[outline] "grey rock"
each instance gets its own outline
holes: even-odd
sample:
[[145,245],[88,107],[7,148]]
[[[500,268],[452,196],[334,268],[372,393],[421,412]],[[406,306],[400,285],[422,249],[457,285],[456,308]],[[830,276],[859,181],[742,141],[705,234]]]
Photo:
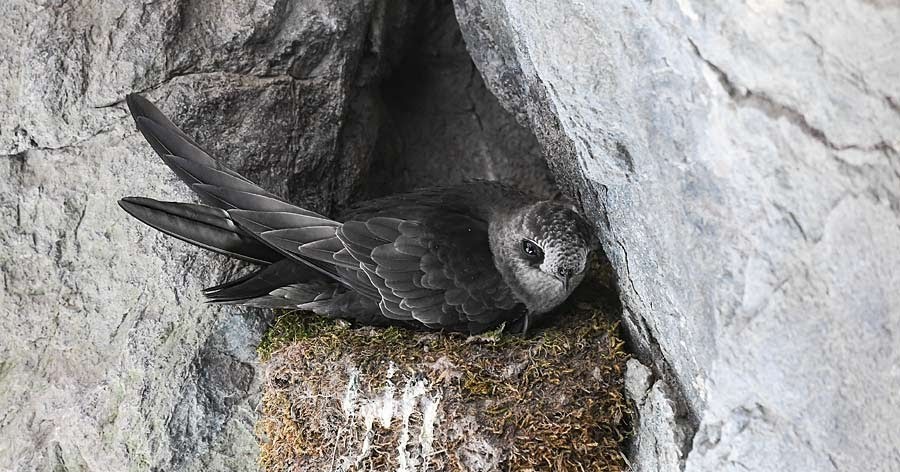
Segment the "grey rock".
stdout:
[[653,374],[650,368],[642,364],[639,360],[632,358],[626,363],[625,388],[626,393],[630,399],[638,405],[644,401],[652,384]]
[[[314,5],[245,1],[222,4],[191,2],[52,2],[44,7],[17,1],[0,6],[0,50],[12,60],[0,63],[0,154],[0,266],[2,270],[0,333],[0,470],[254,470],[258,452],[254,426],[260,386],[254,347],[271,315],[205,306],[198,290],[239,269],[134,224],[116,205],[117,198],[138,193],[171,200],[190,200],[189,193],[151,152],[136,132],[121,102],[127,92],[144,91],[219,157],[274,190],[324,212],[347,201],[368,161],[366,152],[346,159],[341,150],[347,86],[352,80],[372,5],[363,2]],[[374,139],[361,134],[353,145],[372,148]]]
[[[0,278],[0,469],[243,469],[254,464],[253,411],[259,382],[251,347],[265,325],[253,315],[203,306],[198,289],[239,269],[130,223],[113,202],[128,193],[183,200],[188,195],[136,136],[120,101],[127,92],[145,91],[225,162],[293,201],[327,212],[354,198],[370,165],[376,165],[373,193],[430,181],[449,156],[471,158],[440,178],[459,179],[488,175],[547,184],[534,142],[538,142],[559,185],[592,214],[618,278],[626,320],[640,358],[654,371],[641,424],[655,418],[654,440],[676,445],[688,470],[900,470],[897,405],[900,319],[900,230],[900,93],[899,8],[891,2],[854,0],[846,3],[696,3],[680,1],[539,4],[509,0],[455,0],[461,29],[484,86],[451,40],[438,48],[454,80],[428,76],[421,88],[448,98],[422,107],[388,99],[382,84],[404,84],[404,42],[418,34],[411,25],[440,4],[406,6],[370,1],[98,2],[13,0],[0,7]],[[658,454],[635,465],[672,464],[671,447]],[[445,122],[449,131],[432,140],[424,123]],[[538,139],[515,126],[485,89]],[[381,169],[402,161],[408,173]],[[435,21],[433,34],[439,38],[446,21]]]
[[664,381],[654,379],[651,370],[636,359],[630,359],[627,364],[625,379],[626,393],[635,406],[638,420],[629,453],[631,468],[636,472],[662,472],[678,470],[684,467],[683,450],[687,432]]
[[896,370],[900,315],[898,247],[900,243],[900,116],[897,105],[900,96],[899,7],[891,2],[802,3],[652,2],[618,1],[545,5],[509,0],[455,0],[455,6],[467,45],[490,90],[521,120],[535,131],[558,181],[593,214],[607,253],[618,274],[627,328],[641,357],[664,381],[677,411],[684,411],[689,443],[681,449],[687,470],[900,470],[900,422],[892,395],[900,386]]
[[[154,155],[135,130],[122,101],[127,93],[143,92],[217,157],[270,190],[320,212],[330,212],[361,196],[362,180],[374,162],[384,162],[380,143],[400,133],[387,123],[385,110],[397,108],[382,94],[381,82],[400,70],[416,15],[430,15],[438,3],[410,6],[365,0],[296,2],[273,0],[131,2],[122,0],[33,2],[14,0],[0,6],[0,260],[0,470],[255,470],[258,451],[254,427],[261,379],[254,349],[272,314],[204,305],[199,290],[244,269],[140,226],[117,207],[116,200],[129,194],[189,202],[189,192]],[[479,145],[464,173],[436,176],[417,171],[403,186],[429,179],[485,177],[495,155],[507,173],[548,182],[533,136],[515,124],[484,91],[470,63],[454,55],[454,75],[471,77],[472,109],[486,111],[490,132],[460,126],[455,136],[451,129],[426,153],[431,160],[447,159],[438,149],[469,136]],[[446,92],[437,83],[426,94],[435,115],[455,116],[460,111],[441,103],[464,89]],[[417,134],[431,131],[403,131],[409,139],[424,142]],[[516,138],[515,143],[497,138],[504,132]],[[522,162],[509,157],[520,153],[528,158]],[[431,100],[431,92],[448,98]]]
[[409,37],[404,59],[396,64],[389,78],[382,83],[384,107],[383,112],[384,125],[379,139],[376,159],[366,183],[374,195],[379,196],[434,184],[436,177],[443,184],[451,184],[478,177],[511,182],[541,195],[553,195],[555,189],[537,141],[531,131],[518,125],[488,90],[466,49],[450,2],[432,2],[432,6],[417,20],[416,27]]

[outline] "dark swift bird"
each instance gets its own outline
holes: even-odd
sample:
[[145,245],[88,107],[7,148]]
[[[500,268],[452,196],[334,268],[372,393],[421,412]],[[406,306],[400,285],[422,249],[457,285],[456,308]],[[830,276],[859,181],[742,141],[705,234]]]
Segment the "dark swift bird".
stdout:
[[146,224],[191,244],[261,266],[257,271],[203,291],[211,302],[309,310],[326,316],[375,325],[395,324],[478,333],[499,326],[502,322],[521,323],[524,331],[535,317],[547,313],[565,300],[583,278],[592,242],[587,223],[571,205],[556,201],[542,201],[500,183],[479,181],[452,186],[428,188],[363,202],[335,219],[292,205],[217,162],[146,99],[132,94],[126,100],[138,129],[167,165],[196,192],[205,205],[159,201],[131,196],[119,201],[124,210]]

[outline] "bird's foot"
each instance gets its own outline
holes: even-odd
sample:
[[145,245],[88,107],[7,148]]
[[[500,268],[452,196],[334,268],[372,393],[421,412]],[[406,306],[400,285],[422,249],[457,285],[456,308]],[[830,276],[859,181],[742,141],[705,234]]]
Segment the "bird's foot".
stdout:
[[495,329],[476,334],[473,334],[467,337],[466,343],[497,343],[501,338],[503,333],[506,328],[506,322],[503,322]]

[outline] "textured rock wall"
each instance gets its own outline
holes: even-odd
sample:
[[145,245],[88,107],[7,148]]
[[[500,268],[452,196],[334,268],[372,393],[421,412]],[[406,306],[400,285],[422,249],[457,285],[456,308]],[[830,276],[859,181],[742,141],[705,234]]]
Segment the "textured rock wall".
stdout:
[[[490,93],[536,136],[559,183],[591,211],[617,273],[629,331],[652,374],[633,364],[630,387],[645,413],[635,456],[646,469],[735,470],[892,470],[900,461],[896,403],[900,298],[895,288],[900,280],[900,162],[899,6],[894,2],[768,2],[612,1],[547,5],[511,0],[456,0],[455,5],[467,46]],[[138,226],[115,207],[115,199],[130,194],[185,200],[186,192],[135,134],[122,104],[125,93],[143,90],[222,159],[274,191],[324,212],[352,198],[371,162],[386,166],[383,155],[410,160],[403,186],[434,180],[414,154],[433,160],[477,156],[467,175],[442,176],[450,180],[487,174],[542,181],[532,137],[511,125],[463,62],[449,76],[471,76],[474,106],[417,106],[382,86],[381,77],[405,87],[401,72],[413,70],[402,46],[418,16],[436,4],[364,1],[9,1],[0,5],[0,348],[0,469],[239,469],[252,467],[256,456],[252,425],[259,381],[253,348],[265,321],[247,310],[220,310],[203,305],[198,289],[238,269]],[[430,141],[420,137],[434,130],[414,124],[444,115],[461,134]],[[445,97],[462,97],[456,79],[442,89]],[[520,175],[504,167],[526,162]]]
[[[441,9],[439,24],[446,24],[452,9],[437,2],[315,1],[260,0],[44,1],[11,0],[0,5],[0,289],[0,470],[254,470],[258,453],[254,431],[261,378],[254,348],[271,315],[264,312],[205,306],[199,291],[242,269],[141,226],[117,207],[116,200],[129,194],[189,202],[188,191],[153,154],[134,129],[122,100],[128,92],[143,92],[216,156],[267,188],[318,211],[329,212],[356,197],[373,162],[384,162],[380,142],[397,134],[386,118],[395,107],[381,85],[383,79],[400,80],[409,37],[416,34],[415,19]],[[443,134],[445,142],[478,142],[478,153],[463,153],[464,145],[453,146],[455,159],[465,158],[465,174],[417,174],[408,183],[485,176],[499,155],[501,175],[545,175],[534,137],[516,125],[487,93],[469,61],[458,57],[452,73],[470,76],[476,94],[471,107],[492,110],[490,123],[515,137],[530,155],[526,164],[507,158],[515,147],[474,127],[454,125]],[[436,86],[426,96],[435,117],[458,115],[460,111],[441,102],[455,97]],[[425,148],[434,161],[450,158],[436,145],[416,147],[400,156],[412,167],[414,150]],[[413,128],[404,135],[417,143],[428,130]]]
[[253,430],[259,383],[254,346],[265,326],[265,313],[206,307],[198,290],[234,271],[232,266],[139,226],[117,207],[116,199],[130,194],[189,201],[186,191],[136,134],[121,101],[127,92],[143,91],[226,162],[278,192],[324,211],[347,200],[367,162],[365,153],[345,157],[344,148],[373,147],[374,136],[344,134],[347,89],[354,80],[373,2],[298,4],[282,1],[193,2],[68,1],[35,3],[15,0],[0,6],[0,169],[0,258],[3,283],[0,298],[0,470],[226,470],[254,468],[258,450]]
[[636,399],[660,421],[643,421],[658,431],[642,431],[637,445],[638,469],[663,470],[687,466],[687,470],[900,470],[896,366],[900,360],[900,294],[894,289],[900,281],[900,56],[895,46],[900,40],[900,6],[895,2],[771,2],[613,1],[544,5],[514,0],[455,0],[456,9],[467,44],[489,88],[518,119],[534,129],[558,178],[591,212],[619,278],[626,325],[643,360],[654,364],[654,377],[633,373]]
[[446,184],[459,182],[467,178],[479,177],[511,182],[538,193],[552,195],[555,191],[538,142],[529,129],[519,126],[502,107],[486,87],[466,48],[455,17],[452,3],[439,1],[425,8],[426,13],[419,16],[406,44],[402,58],[381,85],[381,95],[384,105],[382,126],[372,171],[365,182],[373,194],[383,195],[434,184],[436,180]]

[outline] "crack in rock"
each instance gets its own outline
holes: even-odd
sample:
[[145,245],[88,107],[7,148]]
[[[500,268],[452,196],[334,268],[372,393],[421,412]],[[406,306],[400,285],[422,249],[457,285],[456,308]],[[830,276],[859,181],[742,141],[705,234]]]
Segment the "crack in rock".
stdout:
[[[723,69],[704,57],[696,43],[690,37],[688,40],[694,53],[717,77],[719,82],[725,91],[736,103],[756,108],[774,120],[783,118],[800,129],[805,134],[830,149],[835,151],[858,150],[866,152],[879,152],[896,154],[897,150],[885,140],[870,144],[845,144],[837,143],[830,139],[823,130],[812,125],[802,112],[786,104],[779,102],[764,92],[751,90],[735,83]],[[888,103],[892,103],[888,96]]]

